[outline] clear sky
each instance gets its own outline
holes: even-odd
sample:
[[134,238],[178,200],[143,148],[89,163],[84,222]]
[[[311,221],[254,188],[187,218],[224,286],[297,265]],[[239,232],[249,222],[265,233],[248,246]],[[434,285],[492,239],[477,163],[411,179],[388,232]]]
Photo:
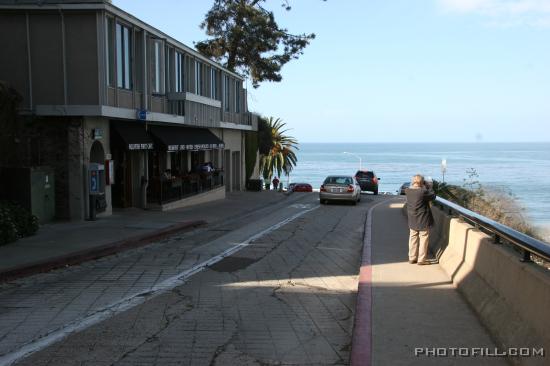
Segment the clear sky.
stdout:
[[[290,0],[293,9],[289,12],[282,11],[279,0],[268,0],[266,6],[276,11],[276,20],[293,33],[315,32],[317,36],[301,58],[290,62],[283,68],[283,81],[279,83],[265,83],[255,90],[248,83],[249,109],[263,115],[282,118],[291,129],[289,133],[302,142],[471,142],[550,141],[550,0],[327,0]],[[112,0],[115,5],[188,45],[206,37],[199,25],[214,0]]]

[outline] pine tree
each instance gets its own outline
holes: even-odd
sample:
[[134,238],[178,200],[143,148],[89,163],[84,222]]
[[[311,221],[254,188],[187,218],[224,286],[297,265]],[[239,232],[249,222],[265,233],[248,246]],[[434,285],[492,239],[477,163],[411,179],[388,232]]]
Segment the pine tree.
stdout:
[[[194,44],[203,55],[214,59],[222,64],[230,70],[251,78],[253,87],[258,87],[260,82],[269,81],[278,82],[282,80],[281,69],[290,60],[299,58],[303,53],[304,48],[315,38],[315,33],[295,35],[288,33],[287,29],[281,28],[276,22],[273,12],[266,9],[262,6],[267,0],[215,0],[214,4],[207,14],[201,26],[211,38]],[[287,1],[283,1],[283,7],[287,10],[291,10]]]

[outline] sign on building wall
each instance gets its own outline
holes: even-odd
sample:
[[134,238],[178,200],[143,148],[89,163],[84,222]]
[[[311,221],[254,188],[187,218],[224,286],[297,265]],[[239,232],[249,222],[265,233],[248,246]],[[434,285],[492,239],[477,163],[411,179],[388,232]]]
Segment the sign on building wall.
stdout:
[[101,128],[96,128],[92,129],[92,136],[94,140],[99,140],[103,138],[103,129]]
[[137,119],[140,120],[145,121],[147,117],[147,111],[145,110],[137,110]]

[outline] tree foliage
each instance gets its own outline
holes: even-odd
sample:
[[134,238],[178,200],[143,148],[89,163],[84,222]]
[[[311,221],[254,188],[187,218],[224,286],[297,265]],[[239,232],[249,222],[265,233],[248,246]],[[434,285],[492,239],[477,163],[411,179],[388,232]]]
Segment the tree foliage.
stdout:
[[[304,48],[315,38],[315,34],[290,34],[287,29],[279,27],[272,11],[266,9],[262,6],[267,0],[216,0],[204,19],[200,27],[205,30],[210,39],[196,43],[196,48],[203,54],[218,61],[230,70],[250,77],[254,87],[258,87],[262,81],[282,81],[281,69],[290,60],[299,58],[303,53]],[[287,1],[283,1],[282,5],[287,10],[291,9]]]
[[282,173],[289,174],[293,169],[297,162],[296,152],[298,143],[296,139],[285,134],[288,130],[283,128],[287,125],[280,119],[271,118],[259,120],[259,141],[260,163],[260,171],[264,179],[270,181],[275,171],[280,177]]

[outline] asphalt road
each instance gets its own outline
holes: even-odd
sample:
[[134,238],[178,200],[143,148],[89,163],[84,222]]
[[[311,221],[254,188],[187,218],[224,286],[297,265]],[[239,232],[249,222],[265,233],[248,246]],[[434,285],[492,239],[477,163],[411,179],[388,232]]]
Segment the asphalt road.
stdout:
[[372,203],[387,198],[365,195],[357,206],[342,204],[319,205],[317,194],[301,194],[293,202],[285,201],[258,212],[190,232],[138,249],[66,269],[33,277],[0,287],[0,364],[43,365],[183,365],[348,364],[359,266],[366,212]]

